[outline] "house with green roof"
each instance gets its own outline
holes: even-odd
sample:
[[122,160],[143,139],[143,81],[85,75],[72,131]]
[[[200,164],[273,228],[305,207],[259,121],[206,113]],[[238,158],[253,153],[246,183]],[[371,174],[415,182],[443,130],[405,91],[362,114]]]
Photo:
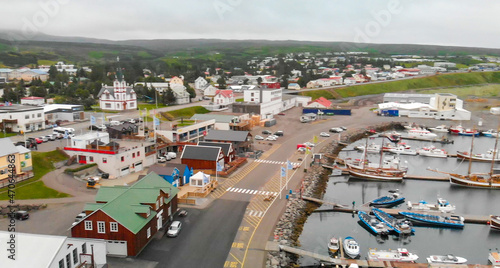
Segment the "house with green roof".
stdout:
[[177,195],[179,190],[154,172],[151,172],[131,186],[100,187],[95,199],[95,203],[86,204],[84,211],[88,215],[71,228],[72,237],[103,239],[107,241],[107,254],[119,256],[137,256],[159,230],[163,228],[172,218],[178,207]]

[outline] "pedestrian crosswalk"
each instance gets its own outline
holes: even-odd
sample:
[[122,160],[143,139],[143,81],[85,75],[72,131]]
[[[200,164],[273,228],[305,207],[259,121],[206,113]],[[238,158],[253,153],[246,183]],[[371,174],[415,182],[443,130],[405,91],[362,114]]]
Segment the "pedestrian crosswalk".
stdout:
[[[263,163],[268,164],[285,165],[288,163],[284,161],[263,160],[261,159],[256,159],[255,162]],[[293,167],[297,167],[300,166],[300,163],[296,162],[290,162],[290,163]]]
[[260,218],[264,216],[265,212],[263,211],[258,211],[247,209],[246,214],[250,216],[258,217]]
[[247,189],[230,187],[230,188],[227,189],[228,192],[240,193],[244,194],[261,195],[268,195],[266,196],[273,195],[275,196],[279,193],[266,191]]

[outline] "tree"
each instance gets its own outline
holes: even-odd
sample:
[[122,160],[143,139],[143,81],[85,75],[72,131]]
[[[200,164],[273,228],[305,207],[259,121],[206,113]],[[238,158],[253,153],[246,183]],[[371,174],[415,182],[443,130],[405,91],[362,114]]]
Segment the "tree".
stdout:
[[221,77],[217,80],[217,84],[220,86],[217,88],[222,89],[226,89],[226,82],[224,78],[222,77]]
[[261,77],[258,77],[257,79],[258,85],[261,85],[262,81],[263,81]]
[[307,83],[303,77],[301,77],[299,78],[297,83],[299,84],[301,88],[303,88],[307,86]]
[[172,104],[176,102],[176,100],[175,95],[173,91],[170,87],[166,90],[165,95],[165,104]]
[[50,67],[48,72],[49,74],[49,80],[55,80],[56,77],[58,73],[57,68],[53,65],[51,66]]
[[186,88],[186,90],[189,94],[190,95],[190,99],[192,99],[196,97],[196,91],[191,87],[187,81],[184,81],[184,85]]

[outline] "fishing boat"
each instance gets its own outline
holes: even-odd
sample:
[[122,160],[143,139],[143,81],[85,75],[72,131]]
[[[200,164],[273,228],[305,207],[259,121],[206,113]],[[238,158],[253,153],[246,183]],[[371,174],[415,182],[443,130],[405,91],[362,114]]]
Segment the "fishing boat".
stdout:
[[362,223],[372,232],[377,235],[388,235],[392,228],[391,228],[385,223],[379,220],[377,217],[369,215],[369,214],[363,211],[358,211],[358,216],[361,222]]
[[396,250],[383,250],[371,249],[371,247],[368,251],[368,260],[373,261],[384,261],[407,262],[414,262],[419,258],[418,255],[408,252],[408,250],[404,248],[399,248]]
[[500,216],[490,215],[490,219],[489,222],[490,228],[496,230],[500,230]]
[[417,151],[412,149],[408,146],[397,146],[399,147],[388,149],[387,148],[387,152],[394,153],[394,154],[407,155],[417,155]]
[[420,128],[414,128],[408,131],[408,138],[412,139],[427,140],[432,140],[437,138],[438,137],[437,134],[433,133],[432,133],[428,130]]
[[424,156],[431,157],[445,158],[448,157],[448,152],[447,154],[446,150],[437,148],[435,146],[431,146],[429,147],[424,147],[417,150],[418,155]]
[[427,214],[423,213],[419,213],[407,212],[403,211],[398,213],[404,216],[410,220],[416,223],[435,226],[437,227],[460,228],[464,228],[464,218],[460,216],[454,215],[446,216]]
[[488,260],[494,267],[500,267],[500,253],[497,248],[497,250],[495,251],[493,251],[489,253]]
[[448,127],[445,125],[440,125],[435,127],[429,128],[428,128],[430,131],[440,133],[448,133],[450,131]]
[[[463,175],[454,173],[440,171],[436,169],[428,169],[438,173],[447,174],[449,178],[451,184],[460,186],[477,188],[492,189],[500,189],[500,175],[493,173],[496,156],[499,136],[495,141],[495,146],[493,150],[493,154],[490,160],[491,161],[491,165],[489,173],[471,173],[472,157],[469,157],[469,162],[467,174]],[[471,140],[471,147],[470,151],[468,155],[473,155],[474,139],[474,135]]]
[[466,259],[462,257],[455,256],[451,254],[447,254],[449,255],[431,255],[431,256],[427,258],[428,263],[431,264],[435,263],[454,264],[463,264],[467,262],[467,259]]
[[391,131],[393,132],[385,133],[383,134],[388,140],[392,142],[397,143],[401,141],[401,134],[395,131]]
[[463,129],[457,133],[459,134],[457,135],[466,136],[479,136],[479,131],[468,129]]
[[498,132],[496,130],[490,129],[491,130],[481,132],[481,136],[482,135],[486,137],[496,137],[498,136]]
[[460,123],[459,125],[450,127],[449,129],[450,133],[454,134],[458,134],[460,132],[464,129]]
[[410,130],[414,128],[419,128],[418,124],[417,124],[413,122],[414,123],[411,123],[407,125],[403,125],[403,126],[406,130]]
[[[367,153],[380,153],[381,147],[380,145],[373,143],[371,143],[366,147]],[[356,150],[364,151],[365,150],[365,146],[364,145],[360,145],[355,147]]]
[[349,236],[348,236],[344,239],[343,244],[343,246],[344,252],[347,256],[353,259],[354,259],[360,255],[360,248],[358,243],[353,237]]
[[402,219],[398,219],[394,217],[382,210],[377,208],[372,208],[372,211],[377,218],[383,222],[385,222],[390,227],[398,234],[408,235],[414,233],[415,231],[412,227],[411,223],[407,220]]
[[396,190],[389,190],[390,194],[388,195],[382,196],[375,199],[370,202],[370,206],[376,207],[380,207],[389,208],[404,202],[405,198],[400,196],[400,193]]
[[496,153],[494,149],[489,149],[486,153],[474,154],[470,154],[469,152],[457,151],[457,157],[460,158],[467,159],[471,159],[472,161],[476,161],[491,162],[493,159],[493,155],[495,155],[494,161],[496,162],[500,162],[500,156],[497,149]]
[[438,198],[437,203],[435,204],[430,204],[423,200],[420,201],[416,204],[409,201],[408,200],[407,205],[409,210],[428,211],[438,211],[442,212],[447,213],[455,211],[455,206],[450,204],[448,201],[442,198]]
[[328,243],[328,248],[330,253],[335,254],[339,249],[339,239],[332,237]]

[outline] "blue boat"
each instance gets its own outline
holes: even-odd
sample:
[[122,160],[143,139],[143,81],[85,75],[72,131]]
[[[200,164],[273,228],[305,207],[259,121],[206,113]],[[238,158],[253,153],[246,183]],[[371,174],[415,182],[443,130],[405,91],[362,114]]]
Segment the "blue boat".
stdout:
[[393,194],[390,195],[382,196],[378,198],[373,200],[370,202],[370,206],[377,207],[382,207],[387,208],[392,207],[404,202],[405,198],[400,196],[399,192],[395,191],[388,191]]
[[372,211],[377,218],[381,221],[385,223],[390,227],[398,234],[408,235],[414,233],[415,231],[412,227],[411,222],[407,221],[409,220],[404,220],[398,219],[389,214],[382,210],[377,208],[372,208]]
[[385,223],[379,220],[377,217],[369,215],[369,214],[363,211],[358,211],[358,216],[361,222],[373,233],[377,235],[379,234],[382,235],[388,235],[390,231],[394,230]]
[[399,212],[399,214],[404,216],[412,221],[416,223],[434,226],[438,227],[459,228],[464,228],[464,218],[460,216],[455,215],[445,216],[434,215],[421,213],[405,212]]

